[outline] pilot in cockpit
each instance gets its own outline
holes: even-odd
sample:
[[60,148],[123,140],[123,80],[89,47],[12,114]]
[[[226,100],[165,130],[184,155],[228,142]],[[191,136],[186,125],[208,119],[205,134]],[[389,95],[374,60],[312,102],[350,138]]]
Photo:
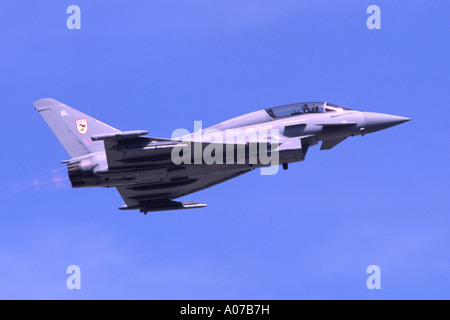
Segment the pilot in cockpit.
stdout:
[[305,113],[309,113],[310,111],[310,110],[307,104],[304,104],[302,107],[303,112]]

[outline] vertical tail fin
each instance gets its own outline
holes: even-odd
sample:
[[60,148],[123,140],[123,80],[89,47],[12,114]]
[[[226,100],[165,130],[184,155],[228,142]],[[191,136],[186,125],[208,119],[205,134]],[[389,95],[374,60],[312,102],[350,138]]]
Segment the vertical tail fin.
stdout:
[[35,109],[39,112],[69,154],[73,158],[96,152],[104,151],[104,146],[103,141],[92,141],[91,136],[93,135],[111,133],[119,133],[120,131],[91,117],[76,110],[53,99],[45,98],[34,102]]

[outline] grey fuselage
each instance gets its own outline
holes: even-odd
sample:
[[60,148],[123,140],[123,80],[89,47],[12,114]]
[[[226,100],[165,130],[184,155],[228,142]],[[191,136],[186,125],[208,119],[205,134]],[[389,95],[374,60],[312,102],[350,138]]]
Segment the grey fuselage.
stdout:
[[[273,129],[277,129],[282,137],[288,138],[299,137],[310,135],[314,135],[318,141],[341,139],[357,135],[362,135],[385,129],[390,127],[411,120],[408,118],[377,113],[359,111],[333,106],[331,110],[327,108],[327,103],[323,102],[315,102],[311,103],[301,103],[289,105],[294,109],[297,106],[301,107],[307,104],[308,106],[317,105],[320,111],[285,115],[275,118],[269,115],[268,111],[276,108],[271,108],[250,113],[222,122],[211,127],[218,130],[237,129],[245,130],[251,128],[262,128],[269,123]],[[334,130],[330,130],[333,126]]]
[[[228,136],[246,137],[241,142],[277,143],[280,154],[279,163],[283,164],[293,162],[302,161],[309,147],[322,141],[322,150],[330,149],[350,136],[363,135],[384,129],[411,120],[407,118],[377,113],[356,111],[324,102],[305,102],[265,109],[242,115],[220,123],[199,132],[185,135],[180,138],[185,141],[199,141],[199,136],[203,142],[217,141],[217,131]],[[288,151],[292,152],[303,149],[299,156],[290,157]],[[229,141],[233,143],[239,139]],[[222,142],[227,141],[223,137]]]
[[[120,160],[122,165],[113,164],[105,153],[99,153],[92,159],[87,156],[88,160],[72,159],[70,163],[85,163],[84,169],[80,171],[78,165],[68,173],[89,172],[89,177],[75,174],[69,175],[76,178],[74,187],[104,186],[113,187],[139,183],[149,183],[160,180],[160,175],[169,180],[188,179],[195,177],[239,170],[251,170],[255,168],[281,164],[285,167],[289,163],[303,161],[309,148],[322,140],[321,150],[330,149],[349,137],[377,131],[411,120],[407,118],[377,113],[356,111],[323,102],[306,102],[260,110],[239,116],[199,131],[181,136],[176,136],[164,141],[134,140],[119,142],[115,149],[120,150],[125,158]],[[227,141],[229,145],[246,144],[245,152],[238,157],[238,151],[235,147],[233,161],[226,161],[227,149],[223,148],[224,160],[207,163],[204,158],[205,147],[209,144],[224,145]],[[269,163],[263,163],[258,159],[253,162],[249,161],[251,151],[248,145],[267,143],[269,151],[272,144],[277,146],[271,150],[278,152],[276,161]],[[191,155],[184,163],[174,163],[173,150],[176,145],[180,145],[184,142],[188,142]],[[155,155],[143,156],[144,150],[161,149],[166,144],[173,152]],[[231,135],[234,140],[228,142],[226,137]],[[196,143],[202,146],[197,149],[192,145]],[[221,139],[217,139],[218,132]]]

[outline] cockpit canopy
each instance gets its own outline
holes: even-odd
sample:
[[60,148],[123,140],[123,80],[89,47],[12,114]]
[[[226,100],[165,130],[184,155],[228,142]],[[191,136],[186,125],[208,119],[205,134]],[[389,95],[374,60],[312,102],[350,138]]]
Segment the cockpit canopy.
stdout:
[[269,116],[273,118],[280,118],[287,117],[304,114],[310,114],[328,112],[342,112],[345,110],[351,110],[346,108],[333,104],[325,102],[303,102],[301,103],[291,104],[282,106],[265,109]]

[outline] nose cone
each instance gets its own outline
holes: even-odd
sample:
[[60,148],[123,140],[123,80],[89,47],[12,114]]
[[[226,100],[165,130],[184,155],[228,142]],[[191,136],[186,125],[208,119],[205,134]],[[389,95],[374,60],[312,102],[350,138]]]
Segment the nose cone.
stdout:
[[404,117],[378,113],[367,112],[363,112],[364,116],[365,124],[365,132],[368,133],[374,132],[388,128],[411,120],[411,118]]

